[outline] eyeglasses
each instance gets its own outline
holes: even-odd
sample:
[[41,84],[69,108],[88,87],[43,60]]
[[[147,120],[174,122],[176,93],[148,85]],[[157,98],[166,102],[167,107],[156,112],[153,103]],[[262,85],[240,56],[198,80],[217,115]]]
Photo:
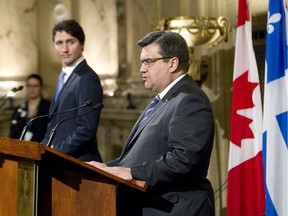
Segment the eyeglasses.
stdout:
[[35,85],[29,84],[25,86],[28,88],[37,88],[41,86],[39,85]]
[[151,67],[153,64],[154,63],[159,60],[168,59],[174,58],[172,57],[162,57],[160,58],[155,58],[149,59],[151,58],[140,60],[141,66],[144,64],[144,66]]

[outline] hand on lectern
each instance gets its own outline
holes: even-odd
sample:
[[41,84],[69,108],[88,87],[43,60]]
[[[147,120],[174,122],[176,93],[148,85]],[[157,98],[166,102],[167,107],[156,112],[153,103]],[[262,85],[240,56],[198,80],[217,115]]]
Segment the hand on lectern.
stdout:
[[91,165],[95,167],[103,170],[111,174],[119,177],[127,181],[132,181],[133,179],[132,175],[131,174],[131,169],[129,168],[116,166],[112,167],[108,167],[106,164],[95,161],[89,161],[91,162],[86,162],[86,163]]
[[113,175],[115,175],[127,181],[132,181],[133,179],[133,178],[131,174],[131,169],[129,168],[117,166],[111,167],[106,166],[108,167],[106,167],[100,168],[103,170]]
[[106,167],[108,166],[104,163],[99,162],[95,161],[92,161],[88,162],[84,162],[95,167],[101,169],[104,167]]

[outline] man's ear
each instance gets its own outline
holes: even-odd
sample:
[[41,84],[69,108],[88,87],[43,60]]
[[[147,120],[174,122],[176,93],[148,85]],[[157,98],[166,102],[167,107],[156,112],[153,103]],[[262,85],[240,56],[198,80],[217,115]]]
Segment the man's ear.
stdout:
[[179,59],[176,57],[174,57],[170,59],[169,64],[171,65],[169,65],[172,72],[177,71],[177,70],[179,66]]

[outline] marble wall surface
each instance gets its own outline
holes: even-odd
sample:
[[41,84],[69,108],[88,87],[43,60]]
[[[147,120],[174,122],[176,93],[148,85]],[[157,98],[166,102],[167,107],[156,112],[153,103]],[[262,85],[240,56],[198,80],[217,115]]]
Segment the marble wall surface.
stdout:
[[13,80],[17,77],[24,76],[32,71],[37,71],[38,67],[38,38],[35,32],[37,28],[37,5],[36,1],[32,0],[24,1],[4,1],[0,1],[0,6],[2,10],[0,17],[1,22],[0,29],[0,42],[1,46],[0,59],[0,79],[5,80]]

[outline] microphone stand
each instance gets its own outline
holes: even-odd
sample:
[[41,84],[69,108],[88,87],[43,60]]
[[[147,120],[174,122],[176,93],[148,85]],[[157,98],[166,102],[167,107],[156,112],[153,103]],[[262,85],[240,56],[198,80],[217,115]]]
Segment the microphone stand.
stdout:
[[99,103],[97,104],[96,104],[94,108],[84,113],[74,116],[67,118],[64,119],[57,123],[53,129],[52,129],[48,139],[47,146],[50,147],[52,141],[55,135],[55,133],[59,125],[63,123],[65,121],[70,120],[74,118],[80,117],[90,113],[91,112],[96,111],[94,110],[99,110],[103,108],[103,104]]
[[23,140],[24,137],[28,129],[28,125],[29,127],[31,123],[35,120],[40,119],[38,118],[43,118],[52,116],[65,113],[68,112],[74,111],[81,108],[88,106],[91,106],[92,105],[92,101],[88,100],[90,101],[86,101],[85,103],[78,107],[70,109],[63,111],[50,114],[43,115],[41,116],[37,116],[29,120],[27,124],[25,125],[23,129],[20,137],[19,140]]
[[8,100],[10,98],[14,96],[17,91],[21,91],[23,88],[22,84],[21,86],[20,86],[17,88],[13,88],[10,90],[4,95],[0,98],[1,101],[4,97],[5,98],[1,105],[0,104],[0,109],[3,107]]
[[8,101],[9,97],[6,97],[0,106],[0,109],[4,106],[7,101]]
[[12,89],[6,92],[0,99],[1,100],[5,97],[6,97],[11,93],[9,92],[14,93],[16,93],[14,92],[18,89],[16,88],[12,88]]

